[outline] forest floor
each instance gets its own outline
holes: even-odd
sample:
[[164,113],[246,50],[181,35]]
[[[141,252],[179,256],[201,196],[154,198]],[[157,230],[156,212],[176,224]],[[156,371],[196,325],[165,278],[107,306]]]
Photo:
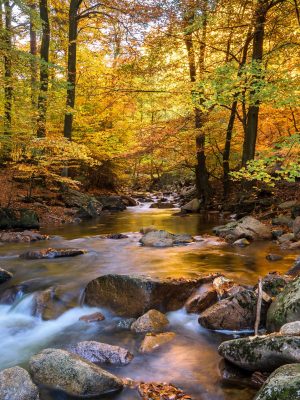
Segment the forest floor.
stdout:
[[[66,207],[60,196],[61,190],[56,186],[49,187],[41,185],[36,185],[33,189],[31,198],[28,202],[29,182],[18,177],[14,176],[13,172],[7,169],[3,169],[0,173],[0,207],[18,209],[27,208],[35,211],[38,215],[42,226],[67,224],[73,222],[76,210]],[[253,188],[246,190],[241,188],[240,184],[235,184],[232,188],[227,201],[222,203],[222,188],[220,184],[216,183],[213,188],[214,194],[212,200],[211,210],[219,211],[222,210],[230,210],[231,212],[243,215],[243,212],[251,214],[257,218],[264,220],[265,223],[271,223],[272,218],[278,216],[278,212],[277,205],[289,200],[298,200],[300,203],[300,182],[292,183],[279,183],[276,187],[269,189],[252,190]],[[98,189],[94,191],[89,191],[89,195],[115,195],[121,193]],[[256,203],[254,209],[251,211],[252,203]],[[162,194],[164,190],[157,191]],[[282,213],[288,212],[283,210]]]

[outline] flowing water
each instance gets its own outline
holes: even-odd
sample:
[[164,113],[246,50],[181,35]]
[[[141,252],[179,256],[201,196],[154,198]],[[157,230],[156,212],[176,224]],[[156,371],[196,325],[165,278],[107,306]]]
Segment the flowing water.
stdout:
[[[126,347],[136,355],[130,365],[122,367],[108,367],[110,371],[122,377],[145,381],[171,382],[184,390],[196,400],[249,400],[253,398],[253,391],[246,389],[222,386],[218,372],[219,357],[217,353],[217,347],[220,342],[235,336],[233,332],[228,334],[207,331],[199,325],[195,314],[186,314],[184,310],[169,313],[170,329],[177,333],[176,339],[169,345],[157,352],[150,355],[142,355],[137,352],[142,339],[139,335],[117,328],[118,318],[110,314],[107,310],[84,307],[80,306],[81,293],[87,282],[101,275],[109,273],[131,274],[131,273],[165,277],[191,277],[200,272],[221,272],[243,283],[255,284],[257,278],[275,269],[283,273],[293,264],[294,256],[285,254],[284,260],[277,263],[270,263],[264,257],[271,252],[278,252],[278,247],[270,243],[257,243],[243,249],[235,248],[206,240],[186,246],[161,249],[141,247],[138,242],[140,227],[152,225],[176,233],[188,233],[194,235],[200,235],[211,232],[211,227],[221,222],[212,219],[208,216],[192,215],[184,218],[172,215],[178,210],[164,210],[150,209],[144,206],[137,206],[120,213],[108,215],[96,221],[44,230],[46,234],[56,235],[48,241],[31,244],[1,244],[0,249],[0,266],[14,273],[12,281],[0,286],[0,295],[8,288],[26,281],[26,286],[31,294],[19,293],[14,305],[0,304],[0,369],[16,365],[26,366],[31,355],[46,347],[66,348],[70,344],[85,340],[95,340]],[[66,298],[73,302],[73,307],[65,312],[55,320],[43,321],[31,315],[33,292],[58,284]],[[47,260],[25,260],[18,258],[19,254],[29,249],[37,249],[47,247],[73,247],[87,250],[86,254],[79,257]],[[105,321],[94,324],[88,324],[78,321],[80,316],[94,312],[101,311],[106,317]],[[122,392],[105,398],[121,400],[132,400],[139,399],[139,395],[134,391],[127,389]],[[65,394],[42,390],[41,400],[61,400],[69,398]],[[128,233],[129,238],[120,240],[105,239],[99,235],[121,232]]]

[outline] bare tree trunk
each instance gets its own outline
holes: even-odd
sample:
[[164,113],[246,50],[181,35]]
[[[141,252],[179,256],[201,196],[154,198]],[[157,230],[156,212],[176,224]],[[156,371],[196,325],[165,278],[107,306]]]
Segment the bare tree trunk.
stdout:
[[66,109],[64,124],[64,135],[67,139],[72,140],[73,118],[73,110],[75,105],[76,87],[76,73],[77,51],[78,24],[78,11],[82,0],[71,0],[70,4],[69,13],[69,36],[68,55],[67,88]]
[[[253,77],[254,84],[258,82],[262,77],[262,68],[263,50],[265,27],[266,20],[269,4],[269,0],[258,0],[257,7],[255,11],[254,23],[253,46],[252,63],[256,71]],[[254,159],[255,153],[258,127],[259,107],[261,103],[257,100],[254,104],[250,104],[247,115],[247,119],[245,135],[243,147],[242,164],[245,167],[248,161]],[[258,91],[254,87],[251,92],[252,99]]]
[[33,0],[30,6],[30,46],[31,62],[30,60],[31,66],[31,97],[32,107],[35,112],[37,105],[37,85],[38,75],[37,52],[37,36],[35,19],[36,17],[37,6],[35,0]]
[[[203,127],[205,119],[205,115],[201,109],[202,100],[199,100],[199,106],[195,107],[194,111],[195,115],[196,141],[196,152],[197,162],[195,170],[196,176],[196,184],[198,196],[204,205],[206,204],[210,193],[209,177],[206,165],[205,144],[205,134],[203,131]],[[197,79],[197,71],[194,46],[192,33],[185,33],[184,40],[188,55],[188,63],[191,83],[195,83]],[[203,77],[205,69],[206,33],[207,35],[207,1],[205,0],[202,11],[203,13],[203,21],[201,38],[199,60],[199,75],[200,79]],[[189,27],[194,21],[194,12],[190,10],[185,17],[185,28],[189,29]],[[194,99],[197,95],[193,89],[192,96]]]
[[4,41],[5,45],[4,60],[4,75],[5,79],[4,90],[4,135],[11,135],[12,115],[13,87],[12,84],[12,5],[10,0],[4,0],[5,24],[5,34]]
[[40,0],[39,3],[40,12],[40,16],[42,24],[42,34],[40,54],[40,89],[38,99],[38,120],[37,137],[46,137],[46,125],[47,103],[47,99],[49,79],[49,65],[48,67],[49,59],[50,33],[49,14],[48,9],[48,5],[47,0]]
[[[233,97],[233,103],[232,103],[230,115],[226,132],[226,137],[224,150],[223,155],[223,198],[226,199],[228,195],[230,182],[229,176],[230,170],[230,163],[229,165],[230,158],[231,144],[232,136],[238,104],[237,97],[240,93],[235,93]],[[242,73],[242,70],[247,60],[247,56],[252,37],[252,28],[250,25],[247,35],[245,43],[243,50],[242,57],[239,66],[237,76],[240,77]]]

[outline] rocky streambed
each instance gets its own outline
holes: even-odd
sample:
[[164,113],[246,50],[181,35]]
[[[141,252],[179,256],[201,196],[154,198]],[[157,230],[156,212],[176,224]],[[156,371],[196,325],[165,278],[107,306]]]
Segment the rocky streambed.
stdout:
[[[206,400],[253,399],[266,400],[274,387],[279,388],[270,399],[293,398],[299,387],[298,323],[286,327],[286,323],[300,319],[297,310],[299,280],[297,274],[296,254],[281,249],[271,241],[255,241],[272,237],[271,229],[247,220],[237,226],[229,225],[230,246],[221,238],[213,236],[212,228],[220,223],[212,218],[205,220],[195,213],[185,218],[174,216],[178,210],[142,206],[86,223],[55,229],[56,237],[50,229],[41,233],[46,236],[17,243],[3,244],[0,248],[1,283],[0,290],[0,337],[2,345],[2,354],[0,358],[0,398],[53,400],[86,397],[122,399],[187,399]],[[258,276],[262,276],[263,295],[260,316],[260,336],[253,338],[253,329],[257,316]],[[288,386],[288,397],[277,397],[286,391],[288,378],[295,383]],[[248,233],[241,235],[241,228]],[[294,264],[294,270],[286,273]],[[271,273],[276,268],[280,273]]]

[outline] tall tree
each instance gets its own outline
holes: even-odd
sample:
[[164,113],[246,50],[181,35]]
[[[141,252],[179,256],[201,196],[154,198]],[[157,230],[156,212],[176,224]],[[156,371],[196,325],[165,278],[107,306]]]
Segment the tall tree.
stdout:
[[5,29],[4,36],[4,75],[5,79],[4,86],[4,134],[8,135],[11,133],[12,115],[13,90],[12,77],[12,10],[13,6],[10,0],[4,0]]
[[[200,36],[199,57],[198,61],[199,69],[198,78],[200,81],[204,78],[205,66],[205,58],[207,34],[207,24],[208,0],[202,0],[198,6],[201,9],[194,8],[189,5],[184,14],[184,24],[185,32],[184,37],[185,45],[187,50],[190,80],[193,85],[197,80],[197,67],[193,36],[193,26],[195,23],[195,15],[196,11],[201,11],[201,16],[202,24]],[[203,128],[206,116],[202,110],[203,100],[202,93],[197,93],[193,88],[192,95],[194,102],[196,102],[194,110],[194,120],[196,132],[196,157],[197,161],[195,169],[196,179],[196,184],[198,196],[204,205],[207,203],[210,192],[209,177],[206,164],[205,143],[205,133]]]
[[254,159],[255,155],[257,137],[259,112],[260,106],[260,101],[255,98],[259,90],[258,88],[260,80],[264,80],[263,71],[263,62],[265,30],[265,26],[267,19],[267,13],[271,8],[280,3],[286,0],[257,0],[254,12],[253,24],[254,28],[253,39],[252,66],[254,70],[252,82],[252,89],[250,94],[252,99],[254,98],[253,103],[249,105],[247,116],[247,121],[245,130],[245,134],[243,146],[242,165],[245,167],[248,161]]
[[30,50],[31,58],[30,62],[31,66],[31,98],[33,110],[35,110],[37,106],[37,88],[38,74],[37,51],[37,38],[36,19],[36,15],[37,7],[36,0],[31,0],[29,4],[30,10]]
[[64,136],[71,140],[72,135],[73,121],[73,110],[75,105],[76,87],[76,74],[77,52],[78,25],[78,14],[79,10],[82,0],[71,0],[69,10],[69,25],[68,48],[67,77],[67,92],[66,105],[67,109],[65,114],[64,125]]
[[46,133],[46,124],[47,104],[47,100],[49,81],[49,58],[50,36],[50,30],[49,15],[48,4],[47,0],[40,0],[39,3],[40,17],[42,24],[42,31],[40,53],[40,87],[38,99],[38,118],[37,137],[45,137]]

